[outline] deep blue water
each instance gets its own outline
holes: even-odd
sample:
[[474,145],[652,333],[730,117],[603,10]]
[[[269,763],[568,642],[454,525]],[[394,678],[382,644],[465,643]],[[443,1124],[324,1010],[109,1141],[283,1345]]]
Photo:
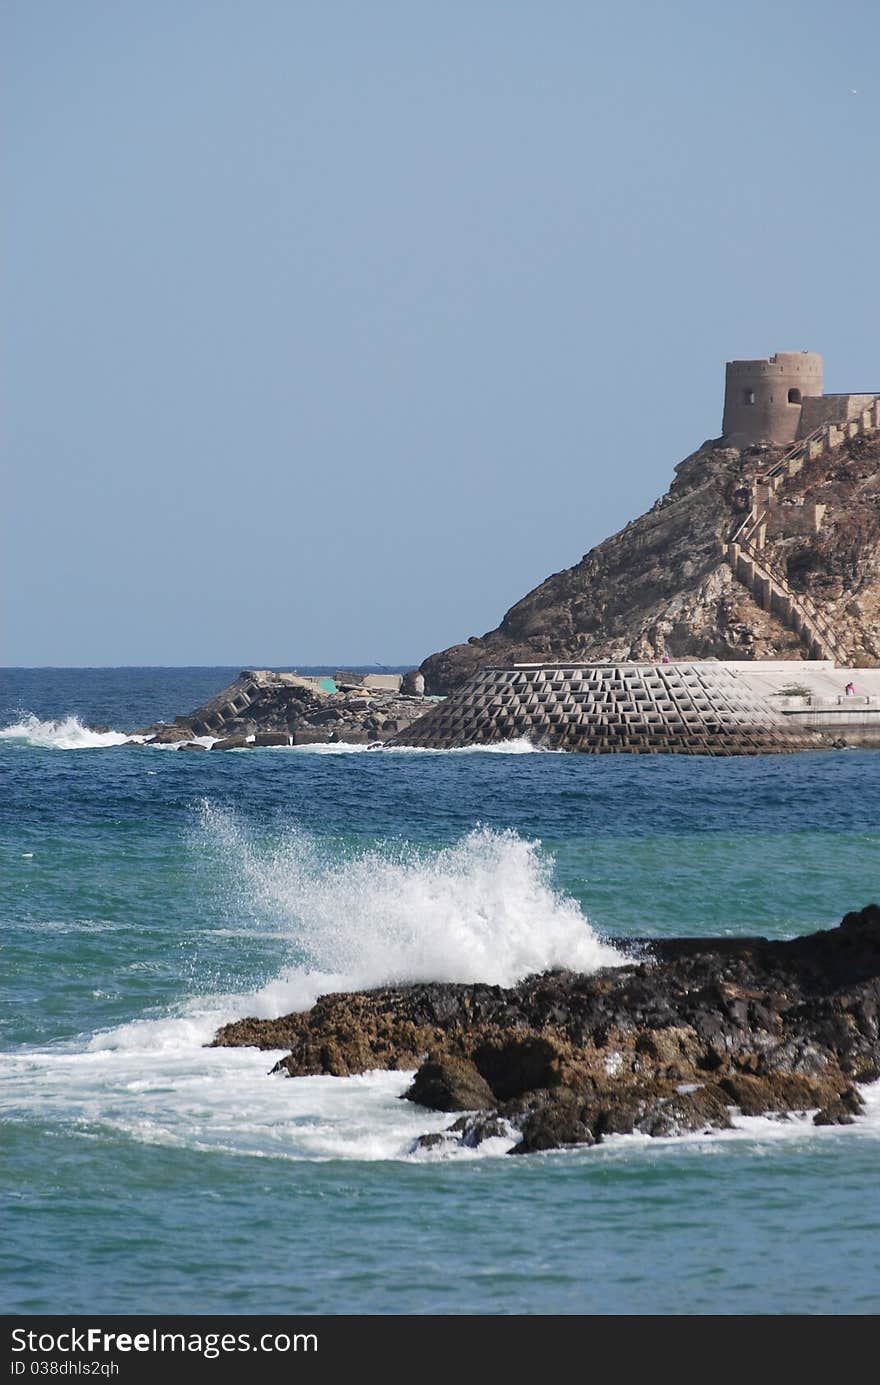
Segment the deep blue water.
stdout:
[[745,1121],[734,1135],[684,1141],[622,1141],[582,1153],[426,1161],[407,1154],[413,1137],[447,1122],[396,1100],[406,1079],[270,1079],[271,1055],[203,1048],[218,1023],[244,1013],[280,1013],[332,986],[434,975],[503,979],[572,958],[585,965],[615,935],[710,932],[791,934],[834,924],[844,912],[879,897],[880,757],[857,750],[753,759],[289,750],[214,755],[91,744],[66,718],[127,729],[187,711],[238,673],[237,669],[8,670],[0,674],[0,726],[20,728],[0,741],[0,912],[3,1002],[1,1027],[5,1311],[424,1312],[868,1312],[880,1307],[876,1167],[880,1146],[880,1099],[854,1128],[817,1131],[804,1122]]

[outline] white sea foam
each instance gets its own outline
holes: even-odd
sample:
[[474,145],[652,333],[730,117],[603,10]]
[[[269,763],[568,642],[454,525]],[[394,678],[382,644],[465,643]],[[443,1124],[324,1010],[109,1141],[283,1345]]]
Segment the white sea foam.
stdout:
[[450,749],[438,749],[416,746],[395,746],[377,743],[366,745],[339,743],[292,747],[274,747],[270,749],[286,751],[291,750],[298,754],[337,755],[381,752],[383,756],[390,755],[399,756],[416,755],[465,756],[487,754],[516,755],[550,753],[565,753],[553,751],[545,752],[525,736],[487,745],[474,745]]
[[[35,747],[62,750],[94,749],[120,745],[130,741],[143,743],[144,737],[114,730],[96,732],[84,725],[76,715],[46,721],[30,712],[20,712],[15,723],[0,729],[0,740],[23,741]],[[445,756],[464,756],[484,754],[514,755],[563,752],[543,752],[524,736],[496,744],[447,750],[437,750],[421,747],[394,747],[378,743],[366,744],[329,743],[301,746],[261,747],[259,751],[306,756],[333,756],[357,754],[377,754],[400,756],[440,755]],[[149,745],[151,750],[176,752],[179,747],[177,742]],[[212,748],[217,738],[205,735],[191,738],[208,749]]]
[[18,721],[0,730],[0,740],[22,740],[36,747],[67,750],[108,747],[122,744],[129,739],[128,734],[116,731],[98,732],[88,729],[74,714],[58,720],[43,720],[32,713],[22,713]]
[[[167,1041],[164,1051],[156,1047],[148,1025],[128,1027],[128,1044],[64,1051],[58,1048],[0,1054],[0,1115],[51,1122],[93,1136],[109,1132],[141,1143],[242,1156],[299,1160],[459,1160],[504,1157],[517,1139],[512,1132],[470,1150],[451,1138],[429,1149],[417,1146],[418,1136],[447,1130],[455,1117],[425,1110],[400,1099],[411,1081],[412,1073],[376,1071],[350,1078],[314,1077],[291,1079],[268,1072],[282,1053],[242,1049],[207,1049],[199,1025],[188,1030],[171,1021],[158,1021]],[[814,1127],[809,1113],[785,1118],[734,1116],[731,1130],[657,1139],[645,1135],[615,1136],[595,1149],[550,1152],[536,1158],[569,1160],[674,1159],[724,1154],[736,1145],[757,1153],[783,1144],[800,1146],[820,1141],[880,1140],[880,1082],[863,1088],[866,1112],[850,1127]],[[132,1043],[136,1029],[148,1046],[139,1048]]]
[[218,931],[229,936],[285,937],[298,961],[257,991],[201,997],[166,1018],[134,1021],[93,1037],[90,1052],[123,1050],[152,1055],[199,1049],[225,1021],[248,1014],[266,1018],[309,1009],[321,994],[415,981],[482,981],[509,986],[528,974],[558,966],[584,971],[621,964],[623,957],[594,933],[576,901],[557,892],[551,882],[552,861],[541,855],[538,845],[509,832],[476,829],[451,847],[431,850],[399,845],[340,855],[339,850],[302,831],[284,830],[268,843],[255,837],[233,812],[204,801],[193,834],[193,848],[216,885],[218,874],[225,876],[230,925]]
[[[365,744],[339,742],[302,745],[253,747],[254,735],[246,737],[253,753],[300,757],[321,756],[374,755],[402,757],[411,756],[432,756],[455,757],[490,754],[497,755],[565,754],[565,751],[549,750],[536,746],[526,736],[487,745],[476,745],[447,749],[412,746],[395,746],[376,741]],[[210,749],[218,738],[209,736],[200,736],[191,738]],[[150,749],[177,751],[178,747],[176,743],[161,745],[150,745]],[[224,753],[240,754],[244,748]]]
[[399,1099],[410,1083],[411,1073],[377,1072],[346,1079],[319,1077],[295,1079],[267,1075],[280,1054],[249,1049],[209,1049],[179,1043],[165,1054],[128,1048],[68,1053],[52,1051],[0,1055],[0,1112],[15,1117],[29,1117],[60,1123],[86,1133],[113,1132],[143,1143],[251,1156],[302,1159],[346,1158],[364,1160],[411,1157],[413,1142],[420,1134],[444,1129],[452,1120],[448,1114],[429,1113]]
[[345,854],[302,832],[282,831],[269,843],[257,839],[234,814],[205,803],[193,833],[194,849],[213,878],[225,871],[230,927],[238,931],[254,920],[257,932],[286,936],[298,963],[257,992],[194,998],[162,1017],[134,1021],[66,1047],[0,1056],[6,1111],[70,1123],[87,1133],[106,1128],[143,1142],[253,1155],[296,1158],[408,1159],[493,1157],[506,1152],[513,1139],[499,1138],[474,1151],[449,1141],[431,1153],[415,1147],[417,1136],[447,1128],[450,1116],[427,1112],[399,1100],[411,1075],[380,1072],[349,1079],[267,1077],[277,1055],[248,1049],[206,1049],[220,1024],[246,1014],[270,1016],[308,1008],[320,993],[423,978],[511,983],[530,972],[557,965],[589,970],[619,962],[618,954],[597,938],[576,902],[553,889],[551,864],[534,844],[510,832],[473,831],[453,846],[432,850],[395,845]]
[[[546,751],[522,737],[488,745],[478,745],[449,749],[437,749],[415,746],[394,746],[377,742],[361,744],[341,742],[300,745],[253,747],[254,735],[246,737],[252,748],[246,753],[254,753],[300,757],[321,756],[373,755],[392,756],[467,756],[489,754],[495,755],[564,754],[564,751]],[[210,736],[195,736],[191,739],[211,749],[218,738]],[[178,743],[149,745],[150,749],[177,751]],[[224,753],[237,754],[242,752],[236,750]]]
[[[529,972],[559,965],[589,970],[621,959],[594,934],[578,904],[553,889],[551,864],[537,846],[511,833],[479,829],[439,851],[399,846],[341,853],[303,832],[279,832],[271,843],[257,839],[233,813],[205,803],[193,833],[193,847],[212,875],[226,871],[229,930],[269,931],[288,938],[297,963],[256,993],[193,997],[170,1013],[132,1022],[69,1044],[0,1054],[0,1111],[9,1116],[52,1122],[93,1137],[106,1131],[141,1143],[263,1158],[421,1161],[502,1157],[514,1143],[512,1133],[470,1150],[449,1139],[427,1150],[416,1145],[418,1136],[446,1130],[454,1118],[400,1101],[412,1074],[377,1071],[352,1078],[268,1076],[280,1053],[205,1047],[221,1024],[246,1014],[270,1016],[306,1008],[327,991],[417,979],[482,980],[509,984]],[[674,1150],[721,1151],[735,1142],[760,1149],[778,1142],[880,1138],[880,1083],[865,1089],[866,1113],[847,1130],[813,1128],[809,1116],[787,1120],[735,1117],[732,1131],[659,1141],[640,1136],[617,1137],[597,1149],[545,1157],[599,1159],[666,1157]]]
[[[438,749],[416,746],[394,746],[377,742],[366,744],[344,743],[318,743],[309,745],[257,747],[261,753],[303,756],[375,755],[379,753],[383,756],[466,756],[486,754],[515,755],[549,753],[554,754],[566,752],[545,751],[531,743],[526,736],[488,745],[478,745],[449,749]],[[199,737],[200,742],[212,747],[215,738]]]
[[320,973],[320,983],[348,989],[411,981],[479,981],[510,986],[528,974],[556,967],[587,971],[621,962],[620,954],[596,936],[577,902],[553,888],[551,860],[541,854],[539,845],[511,832],[477,828],[450,847],[428,850],[405,844],[389,844],[344,855],[302,830],[287,829],[269,843],[257,839],[235,814],[206,802],[202,806],[198,840],[211,859],[211,871],[224,870],[235,911],[273,920],[289,938],[298,957],[296,971],[271,983],[257,998],[261,1013],[284,1013],[308,988],[308,973]]

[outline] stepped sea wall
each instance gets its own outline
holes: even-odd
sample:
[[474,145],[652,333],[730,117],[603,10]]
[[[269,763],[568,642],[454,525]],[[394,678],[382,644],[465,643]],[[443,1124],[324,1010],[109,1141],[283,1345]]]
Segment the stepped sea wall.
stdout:
[[815,733],[795,727],[732,669],[711,661],[661,664],[548,664],[487,668],[396,737],[391,744],[443,749],[492,744],[523,737],[540,747],[588,753],[668,753],[714,755],[745,755],[822,748],[826,742]]

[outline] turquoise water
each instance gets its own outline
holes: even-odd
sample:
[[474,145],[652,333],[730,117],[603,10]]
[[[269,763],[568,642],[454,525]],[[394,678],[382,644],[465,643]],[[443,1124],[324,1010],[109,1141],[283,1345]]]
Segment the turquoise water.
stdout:
[[506,981],[546,965],[597,965],[615,936],[707,932],[791,934],[836,923],[842,913],[878,897],[879,758],[867,751],[737,760],[570,756],[508,751],[451,753],[289,750],[203,755],[105,745],[68,718],[126,729],[191,708],[238,670],[6,670],[0,700],[2,1018],[0,1022],[5,1311],[418,1313],[871,1312],[880,1306],[877,1163],[880,1152],[880,1095],[870,1088],[867,1114],[853,1128],[816,1130],[806,1121],[741,1120],[733,1133],[681,1141],[617,1140],[595,1150],[507,1159],[501,1147],[443,1160],[410,1153],[415,1136],[449,1122],[397,1100],[408,1080],[397,1073],[291,1081],[267,1076],[273,1055],[204,1048],[216,1025],[243,1013],[285,1013],[325,990],[416,977]]

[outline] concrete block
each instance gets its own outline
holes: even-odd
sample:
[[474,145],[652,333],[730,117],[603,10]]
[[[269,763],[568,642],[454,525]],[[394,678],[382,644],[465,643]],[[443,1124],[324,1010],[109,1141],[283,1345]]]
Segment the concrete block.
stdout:
[[367,674],[362,681],[365,688],[381,691],[400,692],[403,680],[402,675],[396,674]]
[[250,748],[250,745],[245,736],[241,735],[237,735],[218,740],[214,744],[211,748],[215,751],[219,750],[223,751]]

